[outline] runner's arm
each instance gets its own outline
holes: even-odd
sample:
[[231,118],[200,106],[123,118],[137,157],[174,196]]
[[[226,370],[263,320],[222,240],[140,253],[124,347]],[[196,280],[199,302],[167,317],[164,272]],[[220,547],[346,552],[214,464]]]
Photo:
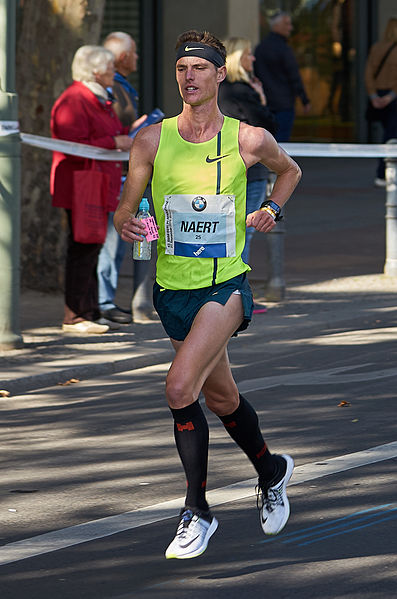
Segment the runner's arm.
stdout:
[[[283,207],[293,192],[301,177],[301,170],[297,164],[277,143],[271,134],[267,131],[261,128],[253,127],[245,124],[241,124],[240,133],[240,151],[247,168],[258,162],[260,162],[276,173],[277,177],[272,193],[268,200],[275,202],[278,206]],[[270,215],[264,210],[259,210],[252,213],[247,216],[247,226],[252,226],[259,231],[263,232],[267,232],[274,228],[276,223]]]
[[148,182],[152,173],[154,160],[157,150],[161,128],[161,124],[153,125],[140,131],[134,140],[130,154],[128,175],[123,188],[121,199],[114,216],[114,225],[123,240],[131,243],[142,240],[141,236],[145,234],[145,226],[135,217],[139,204]]

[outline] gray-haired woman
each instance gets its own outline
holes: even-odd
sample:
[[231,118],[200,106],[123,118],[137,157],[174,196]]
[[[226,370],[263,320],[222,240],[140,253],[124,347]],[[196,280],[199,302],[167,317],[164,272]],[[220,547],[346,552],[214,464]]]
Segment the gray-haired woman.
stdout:
[[[72,65],[72,75],[74,82],[65,90],[54,104],[51,115],[51,131],[54,138],[82,143],[109,149],[129,150],[132,140],[127,136],[129,128],[122,126],[112,107],[112,101],[106,88],[112,85],[114,76],[114,61],[113,54],[101,46],[82,46],[75,54]],[[64,208],[68,215],[69,231],[65,277],[65,310],[62,328],[65,332],[88,334],[104,333],[110,328],[106,325],[95,323],[100,317],[98,303],[97,264],[101,243],[81,243],[74,240],[73,221],[73,202],[79,193],[73,182],[75,171],[90,170],[92,161],[83,157],[54,152],[51,171],[51,190],[53,206]],[[122,166],[120,161],[101,161],[98,168],[108,176],[107,207],[109,212],[115,210],[120,191],[121,172]]]

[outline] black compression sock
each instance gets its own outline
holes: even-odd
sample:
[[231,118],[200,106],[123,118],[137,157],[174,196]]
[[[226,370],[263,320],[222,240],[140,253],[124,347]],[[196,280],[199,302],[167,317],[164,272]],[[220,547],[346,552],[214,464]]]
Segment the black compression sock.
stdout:
[[258,417],[254,409],[244,397],[240,395],[240,403],[237,409],[230,415],[220,417],[227,431],[232,438],[246,454],[253,464],[261,479],[267,481],[272,480],[277,474],[277,456],[273,456],[269,451],[260,431]]
[[209,507],[205,497],[207,472],[209,431],[207,421],[198,400],[185,408],[177,409],[170,408],[174,419],[174,433],[177,449],[185,471],[187,482],[186,506],[193,506],[204,512],[208,511]]

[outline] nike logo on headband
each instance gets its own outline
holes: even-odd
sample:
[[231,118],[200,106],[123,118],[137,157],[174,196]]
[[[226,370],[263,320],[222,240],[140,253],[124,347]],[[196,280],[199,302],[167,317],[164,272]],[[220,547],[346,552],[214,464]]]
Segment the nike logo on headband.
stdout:
[[195,50],[202,50],[205,48],[191,47],[185,46],[185,52],[187,52]]

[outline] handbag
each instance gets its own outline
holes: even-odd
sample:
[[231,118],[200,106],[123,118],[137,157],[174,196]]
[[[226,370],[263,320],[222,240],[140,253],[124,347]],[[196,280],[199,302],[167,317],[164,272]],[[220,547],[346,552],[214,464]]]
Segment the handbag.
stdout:
[[[383,108],[375,108],[369,98],[367,101],[367,107],[365,113],[365,119],[371,122],[382,121],[385,116],[386,112],[390,111],[389,105]],[[376,79],[382,69],[383,66],[394,47],[397,45],[397,42],[394,42],[389,48],[383,57],[376,70],[374,74],[374,79]]]
[[109,175],[97,169],[96,161],[92,160],[91,168],[74,171],[73,176],[72,224],[73,236],[74,241],[87,244],[103,244],[106,238],[108,218],[107,202],[107,198],[109,183]]

